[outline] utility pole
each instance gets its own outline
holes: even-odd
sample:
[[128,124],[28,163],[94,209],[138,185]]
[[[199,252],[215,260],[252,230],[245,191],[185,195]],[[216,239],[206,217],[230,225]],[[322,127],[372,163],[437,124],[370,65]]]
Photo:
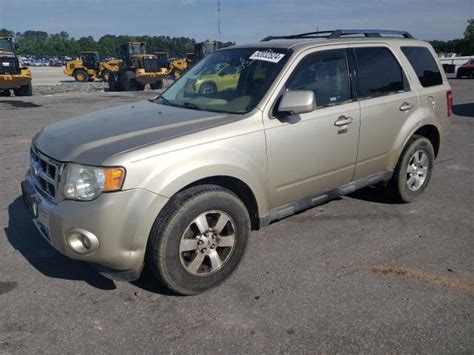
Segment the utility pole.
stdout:
[[219,42],[221,38],[221,33],[220,16],[221,8],[220,4],[220,0],[217,0],[217,18],[218,34],[218,38]]

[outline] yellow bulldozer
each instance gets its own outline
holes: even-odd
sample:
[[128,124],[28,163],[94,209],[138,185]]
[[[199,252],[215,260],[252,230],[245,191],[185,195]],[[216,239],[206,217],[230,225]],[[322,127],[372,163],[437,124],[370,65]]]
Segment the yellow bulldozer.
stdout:
[[163,79],[169,75],[169,68],[161,66],[156,54],[146,54],[146,42],[129,42],[120,45],[119,49],[121,60],[118,70],[111,73],[108,80],[110,91],[143,91],[145,87],[148,83],[152,89],[159,89],[163,87]]
[[31,71],[22,64],[15,52],[16,46],[12,37],[0,37],[0,96],[11,96],[11,90],[13,90],[15,96],[32,96],[32,86],[31,82],[32,80]]
[[64,74],[68,76],[74,77],[77,82],[86,82],[93,81],[97,78],[101,79],[107,83],[111,72],[115,72],[119,70],[119,67],[122,61],[114,59],[107,61],[100,61],[98,52],[91,51],[89,52],[83,52],[78,59],[67,61],[64,70]]

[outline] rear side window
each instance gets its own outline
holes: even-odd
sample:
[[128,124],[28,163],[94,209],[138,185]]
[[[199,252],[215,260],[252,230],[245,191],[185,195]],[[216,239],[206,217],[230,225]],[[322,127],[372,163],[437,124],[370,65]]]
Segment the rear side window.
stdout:
[[351,100],[350,83],[346,51],[342,49],[331,50],[318,52],[308,55],[301,61],[286,86],[287,90],[310,90],[314,92],[318,107],[337,104]]
[[364,98],[380,96],[407,90],[408,86],[405,76],[397,60],[391,52],[391,51],[383,47],[371,47],[369,48],[354,48],[354,52],[357,60],[357,65],[358,69],[357,74],[358,82],[357,89],[359,98]]
[[401,49],[409,61],[415,71],[420,82],[423,87],[427,87],[439,85],[443,84],[443,80],[438,66],[430,51],[424,47],[401,47]]

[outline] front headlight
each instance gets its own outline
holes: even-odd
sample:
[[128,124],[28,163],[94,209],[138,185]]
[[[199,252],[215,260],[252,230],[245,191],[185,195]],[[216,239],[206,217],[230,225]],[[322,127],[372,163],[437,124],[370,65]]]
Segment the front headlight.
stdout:
[[106,168],[87,166],[76,164],[68,164],[67,169],[66,181],[64,187],[64,194],[67,199],[86,201],[92,200],[98,197],[103,192],[109,192],[121,190],[125,176],[125,169],[120,167]]

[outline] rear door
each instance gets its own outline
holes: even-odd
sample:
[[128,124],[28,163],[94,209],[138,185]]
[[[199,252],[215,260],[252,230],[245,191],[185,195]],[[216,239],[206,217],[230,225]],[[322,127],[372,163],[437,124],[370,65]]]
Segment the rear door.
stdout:
[[390,159],[395,140],[405,122],[413,115],[417,115],[418,105],[418,99],[416,93],[411,89],[407,78],[402,67],[391,49],[383,44],[371,46],[367,45],[353,45],[352,52],[355,58],[357,90],[361,111],[361,120],[358,156],[354,176],[354,180],[385,170]]

